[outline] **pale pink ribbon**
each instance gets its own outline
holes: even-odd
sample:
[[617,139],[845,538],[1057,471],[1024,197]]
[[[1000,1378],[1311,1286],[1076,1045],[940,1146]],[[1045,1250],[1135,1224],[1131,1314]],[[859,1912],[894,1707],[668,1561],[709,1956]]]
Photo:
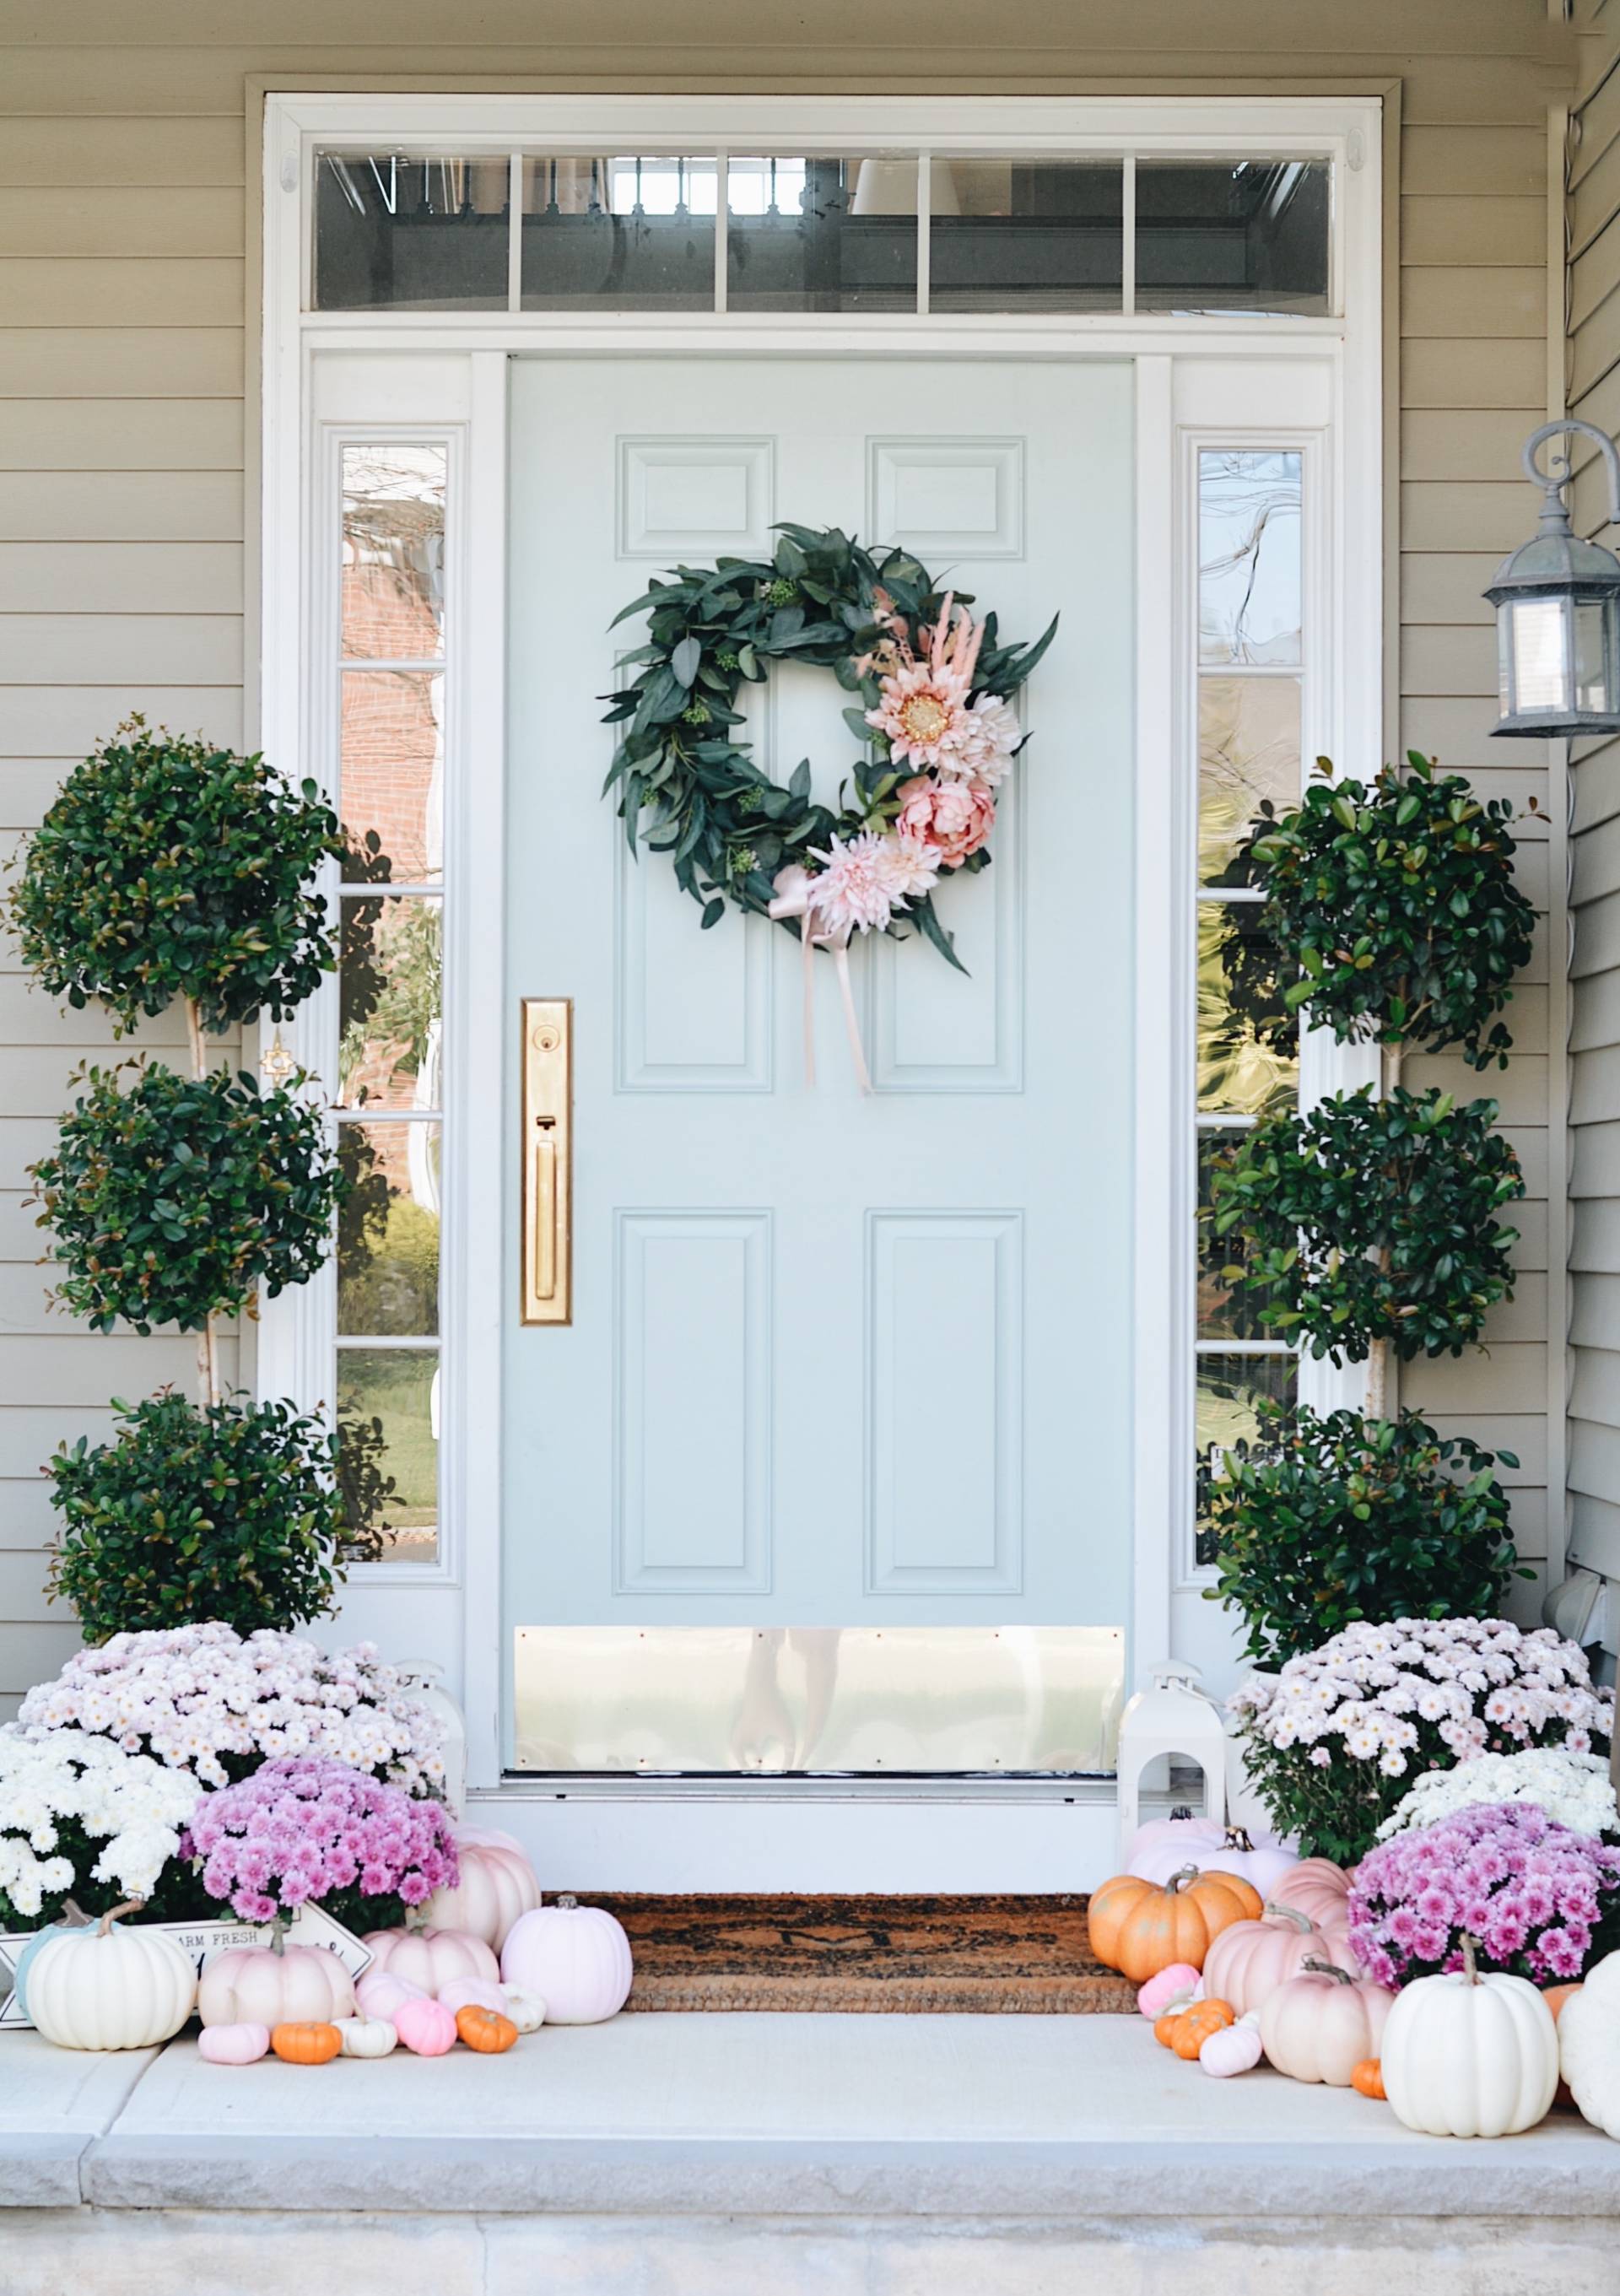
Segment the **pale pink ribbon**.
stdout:
[[823,931],[815,929],[814,876],[800,865],[790,865],[780,870],[773,881],[774,897],[767,913],[773,921],[797,916],[800,922],[803,991],[803,1014],[806,1085],[813,1088],[816,1084],[814,956],[818,945],[830,952],[838,979],[851,1054],[860,1091],[869,1094],[871,1090],[852,990],[848,958],[849,926]]

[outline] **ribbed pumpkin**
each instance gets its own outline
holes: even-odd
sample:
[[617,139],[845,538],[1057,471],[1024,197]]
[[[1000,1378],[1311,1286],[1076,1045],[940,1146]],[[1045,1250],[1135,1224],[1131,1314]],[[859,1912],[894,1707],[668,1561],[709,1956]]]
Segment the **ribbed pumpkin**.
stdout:
[[289,2063],[299,2065],[322,2065],[331,2062],[341,2051],[341,2037],[337,2023],[325,2021],[290,2021],[278,2023],[270,2035],[271,2048],[277,2057]]
[[1088,1938],[1095,1958],[1141,1985],[1173,1963],[1182,1962],[1201,1970],[1211,1941],[1235,1923],[1259,1917],[1263,1904],[1253,1888],[1234,1874],[1185,1867],[1158,1886],[1128,1874],[1108,1880],[1092,1895],[1088,1908]]
[[1324,1930],[1316,1926],[1301,1912],[1289,1906],[1267,1903],[1261,1921],[1235,1923],[1212,1943],[1203,1971],[1207,1990],[1232,2001],[1240,2016],[1261,2011],[1270,1993],[1296,1976],[1312,1958],[1354,1970],[1343,1929]]
[[1260,2012],[1260,2033],[1265,2057],[1277,2070],[1297,2081],[1344,2087],[1351,2086],[1356,2067],[1377,2054],[1394,1997],[1379,1986],[1313,1956],[1298,1974],[1270,1991]]
[[149,2047],[171,2038],[191,2014],[197,1995],[196,1964],[175,1939],[158,1928],[116,1924],[115,1915],[140,1910],[136,1900],[80,1927],[59,1927],[50,1933],[28,1964],[25,2008],[42,2037],[57,2046],[95,2051]]
[[1352,1880],[1345,1869],[1327,1858],[1310,1857],[1296,1865],[1267,1890],[1270,1902],[1301,1912],[1320,1929],[1344,1929],[1348,1924],[1348,1900]]

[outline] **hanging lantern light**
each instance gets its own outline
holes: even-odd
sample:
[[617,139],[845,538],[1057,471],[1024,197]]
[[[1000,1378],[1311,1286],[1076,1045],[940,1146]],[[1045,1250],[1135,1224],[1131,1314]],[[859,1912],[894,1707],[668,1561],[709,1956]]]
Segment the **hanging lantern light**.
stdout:
[[1611,520],[1620,525],[1620,456],[1611,438],[1588,422],[1568,419],[1542,425],[1526,443],[1523,458],[1526,474],[1545,490],[1537,535],[1505,559],[1485,594],[1497,609],[1500,695],[1499,734],[1539,738],[1602,734],[1620,731],[1620,561],[1607,548],[1573,535],[1564,494],[1571,475],[1568,454],[1550,456],[1548,473],[1536,465],[1536,450],[1550,438],[1578,433],[1598,443],[1608,470]]

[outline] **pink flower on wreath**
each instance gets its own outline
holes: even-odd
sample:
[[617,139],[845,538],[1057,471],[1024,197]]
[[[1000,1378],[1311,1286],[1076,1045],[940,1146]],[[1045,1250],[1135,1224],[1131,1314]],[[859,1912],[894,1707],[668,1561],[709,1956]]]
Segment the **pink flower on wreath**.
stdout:
[[902,837],[912,837],[934,851],[941,866],[953,869],[987,842],[995,820],[995,801],[989,789],[974,782],[937,781],[927,775],[919,775],[903,783],[897,793],[902,806],[895,825]]
[[824,865],[808,888],[807,900],[814,937],[846,940],[852,931],[884,930],[896,907],[929,890],[937,877],[935,856],[916,839],[882,835],[868,830],[846,841],[833,835],[827,849],[814,849],[812,857]]
[[969,695],[984,629],[963,611],[961,619],[953,623],[954,594],[946,595],[938,623],[930,636],[927,660],[918,661],[903,638],[896,648],[897,665],[882,678],[878,705],[866,713],[866,722],[888,738],[893,762],[937,766],[960,745],[967,731]]

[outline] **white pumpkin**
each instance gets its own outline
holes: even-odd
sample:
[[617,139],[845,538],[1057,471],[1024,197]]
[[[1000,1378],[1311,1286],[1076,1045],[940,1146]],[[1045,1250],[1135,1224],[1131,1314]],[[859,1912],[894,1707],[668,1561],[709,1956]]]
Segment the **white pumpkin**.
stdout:
[[1162,1885],[1186,1865],[1232,1873],[1249,1882],[1264,1900],[1272,1897],[1274,1886],[1300,1862],[1296,1856],[1283,1848],[1273,1834],[1254,1838],[1245,1828],[1186,1814],[1143,1824],[1133,1838],[1123,1871]]
[[51,1937],[32,1958],[28,1974],[27,2007],[36,2027],[47,2041],[66,2048],[102,2051],[149,2047],[170,2039],[188,2019],[196,2003],[198,1982],[194,1961],[175,1939],[154,1928],[117,1926],[110,1912],[95,1923]]
[[541,1889],[528,1857],[510,1836],[478,1828],[457,1828],[455,1840],[460,1874],[458,1886],[438,1890],[422,1908],[425,1923],[436,1929],[469,1932],[479,1937],[498,1954],[516,1920],[542,1903]]
[[1559,2079],[1559,2034],[1542,1995],[1528,1980],[1511,1975],[1477,1972],[1471,1940],[1463,1939],[1464,1970],[1415,1980],[1398,1996],[1385,2024],[1379,2052],[1386,2095],[1398,2119],[1410,2128],[1437,2136],[1494,2137],[1537,2126],[1550,2109]]
[[536,2031],[546,2020],[546,2003],[537,1995],[516,1986],[503,1985],[503,2013],[516,2027],[520,2036]]
[[282,1951],[257,1948],[227,1948],[210,1956],[204,1964],[196,1997],[204,2027],[238,2022],[261,2023],[272,2029],[280,2022],[334,2022],[355,2014],[356,1999],[353,1980],[337,1955],[323,1948],[288,1946]]
[[1277,2070],[1298,2081],[1348,2087],[1356,2064],[1378,2054],[1393,1997],[1379,1985],[1313,1957],[1301,1971],[1268,1992],[1259,2010],[1259,2034],[1265,2057]]
[[511,1931],[502,1956],[501,1974],[506,1983],[543,1997],[546,2021],[556,2025],[601,2022],[622,2008],[631,1988],[633,1964],[628,1940],[620,1923],[602,1909],[580,1906],[572,1896],[564,1894],[551,1906],[524,1914]]
[[1609,1954],[1587,1974],[1579,1989],[1565,2000],[1557,2021],[1563,2076],[1583,2118],[1611,2137],[1620,2141],[1620,1954]]
[[357,2016],[335,2021],[342,2056],[361,2059],[379,2059],[390,2054],[397,2045],[397,2036],[394,2025],[386,2019]]
[[375,1955],[368,1974],[380,1971],[420,1987],[429,1995],[437,1995],[439,1987],[461,1976],[495,1983],[501,1973],[496,1956],[486,1941],[468,1932],[425,1928],[419,1930],[395,1929],[367,1933],[364,1940]]

